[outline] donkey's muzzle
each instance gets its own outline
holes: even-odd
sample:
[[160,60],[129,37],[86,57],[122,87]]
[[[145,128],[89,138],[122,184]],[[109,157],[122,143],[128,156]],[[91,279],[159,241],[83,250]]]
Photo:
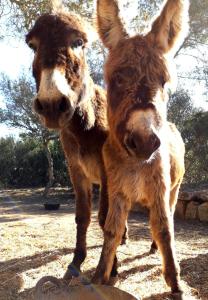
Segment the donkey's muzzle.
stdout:
[[35,111],[40,117],[45,127],[52,129],[59,129],[66,126],[73,116],[74,112],[74,108],[72,107],[68,98],[64,96],[63,96],[58,99],[41,99],[37,97],[34,101],[33,106],[33,107]]
[[137,133],[131,133],[131,134],[127,136],[125,141],[125,145],[129,153],[133,154],[142,159],[148,160],[155,151],[159,148],[161,143],[159,137],[155,134],[154,133],[152,134],[147,138],[143,138]]
[[60,99],[56,100],[41,100],[40,98],[36,98],[34,101],[34,109],[38,114],[42,114],[44,115],[46,113],[51,112],[55,114],[65,113],[66,112],[70,110],[70,105],[68,99],[64,96],[63,95]]

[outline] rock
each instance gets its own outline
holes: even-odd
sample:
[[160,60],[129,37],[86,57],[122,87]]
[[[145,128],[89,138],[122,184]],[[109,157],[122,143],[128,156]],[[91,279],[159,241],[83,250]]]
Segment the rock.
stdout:
[[198,207],[198,214],[200,221],[203,221],[208,222],[208,202],[206,202],[202,204]]
[[198,218],[198,209],[199,203],[195,202],[196,201],[191,201],[187,206],[185,216],[186,219],[190,219],[194,220]]
[[39,280],[35,288],[34,299],[37,300],[82,300],[80,299],[89,300],[98,300],[102,299],[115,300],[139,300],[139,297],[135,298],[135,297],[117,288],[109,286],[99,285],[89,284],[91,285],[72,286],[68,286],[61,280],[51,276],[46,276]]
[[197,199],[197,201],[206,202],[204,201],[208,202],[208,190],[201,190],[203,191],[196,192],[194,193],[193,198]]
[[189,192],[183,191],[179,193],[178,199],[181,200],[190,201],[192,198],[194,194],[193,192]]
[[188,204],[187,201],[181,200],[180,199],[177,203],[176,208],[175,215],[180,218],[183,219],[185,219],[185,217],[187,205]]
[[208,190],[200,190],[202,191],[191,192],[183,191],[179,193],[179,195],[178,199],[188,201],[204,202],[207,201],[208,203]]

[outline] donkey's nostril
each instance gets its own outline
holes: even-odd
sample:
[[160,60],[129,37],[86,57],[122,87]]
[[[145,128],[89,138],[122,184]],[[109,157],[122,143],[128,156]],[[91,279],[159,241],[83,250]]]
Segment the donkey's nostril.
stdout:
[[150,143],[153,153],[155,151],[159,148],[161,143],[159,137],[158,139],[157,135],[153,134],[150,138]]
[[125,140],[124,142],[127,149],[131,153],[137,154],[136,155],[145,158],[143,159],[148,159],[160,146],[161,143],[159,138],[156,134],[152,134],[152,135],[147,138],[149,139],[143,139],[141,135],[137,133],[134,132],[129,135],[127,135]]
[[66,112],[69,108],[68,101],[66,97],[62,97],[59,104],[59,111],[62,112]]
[[40,114],[43,113],[44,108],[39,99],[37,97],[34,101],[34,108],[36,112]]
[[140,149],[141,140],[139,136],[139,135],[131,133],[127,135],[125,140],[124,142],[126,146],[129,150],[134,152],[138,152],[139,147]]
[[129,136],[126,141],[127,146],[132,150],[136,150],[137,148],[135,141],[133,136]]

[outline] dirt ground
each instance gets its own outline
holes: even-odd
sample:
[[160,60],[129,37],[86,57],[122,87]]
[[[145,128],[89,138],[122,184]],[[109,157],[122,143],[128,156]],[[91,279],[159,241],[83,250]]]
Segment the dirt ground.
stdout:
[[[75,242],[76,227],[74,220],[74,209],[75,205],[72,191],[65,189],[56,189],[50,198],[55,202],[60,201],[61,205],[60,210],[53,212],[44,210],[41,188],[31,190],[0,190],[0,253],[1,257],[0,268],[0,300],[31,300],[36,282],[43,276],[50,275],[62,277],[69,263],[72,259]],[[161,274],[161,265],[159,253],[149,256],[150,236],[147,216],[141,213],[131,213],[129,220],[129,241],[127,245],[120,246],[118,250],[118,256],[120,263],[119,271],[120,279],[116,286],[145,300],[152,299],[170,299],[167,287]],[[177,253],[181,268],[181,277],[187,300],[196,299],[208,300],[208,224],[204,223],[182,221],[176,220],[175,225]],[[94,201],[91,225],[88,232],[88,255],[82,269],[86,278],[91,278],[99,259],[102,243],[102,233],[97,222],[97,203]]]

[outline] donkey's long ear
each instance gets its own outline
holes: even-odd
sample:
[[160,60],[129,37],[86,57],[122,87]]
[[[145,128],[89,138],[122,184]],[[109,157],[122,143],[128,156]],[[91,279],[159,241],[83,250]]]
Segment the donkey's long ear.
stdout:
[[152,26],[151,34],[153,38],[156,47],[160,48],[164,53],[170,52],[174,55],[180,46],[183,42],[188,32],[188,16],[189,0],[166,0],[163,8],[161,13],[154,22]]
[[97,18],[98,32],[105,46],[109,49],[111,49],[115,47],[120,40],[126,37],[128,37],[128,35],[124,27],[124,25],[120,16],[119,17],[120,12],[119,8],[118,1],[114,0],[97,0]]

